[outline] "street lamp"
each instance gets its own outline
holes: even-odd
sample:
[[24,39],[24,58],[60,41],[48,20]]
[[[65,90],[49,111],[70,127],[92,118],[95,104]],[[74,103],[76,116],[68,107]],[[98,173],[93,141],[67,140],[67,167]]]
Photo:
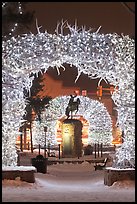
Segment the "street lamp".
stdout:
[[44,156],[46,159],[46,137],[47,127],[45,125],[44,129],[45,135],[45,147]]

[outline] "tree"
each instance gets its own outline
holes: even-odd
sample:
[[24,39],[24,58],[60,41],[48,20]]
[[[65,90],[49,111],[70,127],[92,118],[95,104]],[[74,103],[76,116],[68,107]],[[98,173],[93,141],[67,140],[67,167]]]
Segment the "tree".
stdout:
[[[42,99],[36,96],[40,89],[41,90],[44,85],[41,85],[40,83],[42,80],[41,76],[42,78],[43,71],[39,71],[37,75],[36,73],[34,74],[32,73],[30,76],[34,75],[34,80],[33,80],[31,89],[30,90],[30,91],[24,89],[24,95],[26,98],[26,109],[25,107],[26,112],[23,117],[23,118],[25,121],[26,122],[22,125],[22,129],[23,127],[25,132],[27,126],[28,127],[30,128],[31,149],[32,154],[33,152],[33,146],[32,129],[32,123],[35,119],[36,118],[41,124],[41,114],[44,109],[45,111],[45,105],[47,105],[51,99],[51,98],[46,96]],[[34,115],[33,113],[34,110]]]
[[42,69],[40,73],[39,71],[37,75],[36,73],[34,74],[32,72],[31,76],[34,75],[34,80],[33,80],[31,89],[30,90],[30,94],[29,91],[25,90],[24,91],[24,95],[26,98],[27,105],[26,106],[26,114],[24,115],[24,119],[28,121],[28,122],[32,122],[34,119],[32,113],[33,110],[37,116],[38,120],[41,121],[41,113],[44,109],[45,111],[45,105],[47,105],[51,99],[51,97],[46,96],[43,98],[42,99],[37,96],[37,93],[41,90],[44,85],[41,85],[42,79],[43,71]]
[[11,37],[14,35],[16,35],[28,30],[30,25],[33,21],[35,12],[30,12],[26,11],[26,4],[29,2],[2,2],[2,35],[5,40],[6,37],[6,39]]

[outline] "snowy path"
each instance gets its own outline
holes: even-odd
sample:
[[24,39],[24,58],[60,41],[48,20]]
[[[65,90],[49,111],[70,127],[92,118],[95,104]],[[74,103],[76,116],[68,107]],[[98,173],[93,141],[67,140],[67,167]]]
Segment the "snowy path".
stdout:
[[117,182],[113,184],[113,185],[109,187],[104,185],[104,178],[103,171],[94,171],[93,166],[85,162],[82,164],[60,164],[48,166],[48,170],[47,174],[36,173],[36,181],[34,185],[29,183],[18,181],[3,181],[2,196],[2,201],[5,202],[135,202],[135,187],[133,181],[129,181]]

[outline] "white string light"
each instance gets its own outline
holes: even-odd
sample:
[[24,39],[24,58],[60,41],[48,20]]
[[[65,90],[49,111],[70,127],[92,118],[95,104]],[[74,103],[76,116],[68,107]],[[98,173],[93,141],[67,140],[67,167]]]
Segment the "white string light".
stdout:
[[[12,36],[18,26],[18,25],[17,21],[16,24],[15,22],[12,28],[11,28],[8,35],[11,36]],[[23,13],[21,2],[18,2],[18,12],[21,16]],[[2,2],[2,9],[4,9],[8,8],[8,5],[10,4],[7,4],[11,2]],[[5,38],[8,36],[3,36],[1,37]]]
[[5,8],[7,4],[7,2],[2,2],[2,8]]
[[[70,33],[64,36],[60,33],[56,34],[40,33],[40,30],[37,35],[31,34],[26,34],[3,42],[3,51],[2,55],[3,69],[2,77],[5,84],[3,84],[3,106],[3,113],[8,121],[8,123],[3,118],[3,137],[5,142],[9,131],[9,126],[13,130],[13,122],[19,127],[20,125],[20,120],[15,117],[13,121],[12,111],[11,109],[15,110],[20,108],[21,104],[25,104],[25,100],[19,92],[23,92],[23,87],[29,89],[31,85],[32,79],[28,77],[31,72],[38,73],[41,69],[45,69],[45,73],[49,67],[58,68],[65,63],[72,65],[78,68],[78,76],[82,73],[87,74],[91,79],[96,77],[107,81],[111,85],[118,87],[118,91],[113,93],[112,98],[117,107],[118,117],[117,123],[124,133],[124,142],[121,147],[126,152],[126,146],[129,142],[133,143],[132,147],[134,147],[135,129],[135,87],[135,41],[127,36],[121,35],[120,37],[117,33],[109,34],[101,34],[98,32],[93,32],[84,30],[79,30],[75,27],[67,26],[69,29]],[[13,88],[6,85],[7,82],[12,83],[17,83],[16,87],[18,92]],[[8,156],[3,153],[3,164],[7,163],[6,159],[10,159],[9,163],[13,163]],[[127,158],[125,155],[118,157],[118,161],[122,164],[124,159]],[[130,155],[133,161],[133,156],[134,148],[128,150]],[[6,150],[10,156],[11,149],[8,145]],[[12,138],[10,141],[14,142],[15,135],[11,132]],[[22,109],[18,113],[21,117],[23,113]],[[16,101],[12,100],[16,97]],[[126,121],[122,119],[126,117]],[[11,146],[13,146],[13,142]]]

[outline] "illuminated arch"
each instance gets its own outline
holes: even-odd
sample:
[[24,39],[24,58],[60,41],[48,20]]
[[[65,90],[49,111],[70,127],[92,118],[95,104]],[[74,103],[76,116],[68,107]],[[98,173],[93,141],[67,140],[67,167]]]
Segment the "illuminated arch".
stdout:
[[[106,145],[111,144],[112,140],[112,123],[111,118],[107,110],[104,105],[100,102],[96,100],[91,99],[87,97],[81,96],[79,96],[80,102],[79,109],[77,113],[77,115],[82,115],[89,123],[89,144],[94,143],[102,143]],[[45,111],[42,116],[43,123],[48,126],[47,132],[47,136],[49,135],[53,135],[53,141],[56,142],[55,135],[57,119],[58,120],[62,118],[66,119],[65,112],[68,102],[70,98],[69,96],[60,96],[62,97],[57,97],[50,101],[50,105]]]
[[[45,69],[45,73],[49,67],[56,67],[58,72],[61,66],[64,70],[63,63],[65,63],[76,66],[78,70],[78,75],[77,80],[81,73],[87,74],[92,79],[99,78],[99,84],[102,79],[115,86],[118,86],[118,91],[113,92],[112,99],[117,107],[118,117],[118,124],[124,132],[125,138],[121,148],[124,149],[126,144],[130,142],[134,145],[135,131],[135,41],[127,36],[121,35],[120,37],[117,33],[109,34],[100,34],[98,29],[96,32],[87,31],[83,28],[78,30],[76,26],[71,26],[67,23],[67,27],[69,30],[69,34],[63,36],[63,25],[61,28],[61,34],[58,28],[55,34],[41,33],[38,28],[38,35],[30,34],[25,34],[16,38],[12,36],[11,40],[3,41],[2,61],[3,65],[2,70],[2,78],[3,82],[2,95],[2,106],[2,146],[3,152],[2,150],[3,165],[16,165],[17,159],[16,150],[15,148],[16,134],[21,123],[21,118],[24,113],[25,103],[25,99],[23,95],[23,91],[24,87],[30,89],[33,78],[29,76],[31,72],[38,73],[41,69]],[[134,151],[129,149],[128,155],[125,153],[121,160],[120,153],[117,156],[121,161],[126,159],[130,162],[130,158],[135,156]]]

